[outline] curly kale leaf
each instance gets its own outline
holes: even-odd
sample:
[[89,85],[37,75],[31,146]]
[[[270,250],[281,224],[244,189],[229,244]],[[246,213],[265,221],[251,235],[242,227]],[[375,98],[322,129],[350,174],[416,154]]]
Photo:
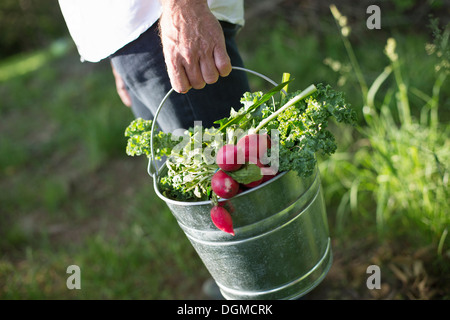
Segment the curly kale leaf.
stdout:
[[[145,155],[149,158],[151,158],[151,149],[150,145],[151,135],[152,120],[145,120],[141,118],[137,118],[131,122],[125,131],[125,137],[128,137],[126,152],[128,156],[138,156]],[[182,142],[182,137],[173,135],[170,133],[164,133],[156,128],[153,140],[155,154],[155,158],[159,160],[164,156],[170,155],[173,149]]]
[[[335,152],[337,147],[335,139],[333,135],[328,129],[328,122],[330,118],[334,118],[337,122],[341,122],[354,125],[356,122],[356,113],[346,103],[342,93],[332,90],[330,86],[324,86],[318,83],[316,92],[307,98],[288,108],[283,112],[273,121],[268,124],[268,128],[277,128],[279,132],[280,144],[280,153],[279,157],[280,165],[280,171],[295,171],[301,176],[306,177],[313,173],[316,161],[315,155],[318,151],[325,155],[330,155]],[[295,93],[285,98],[290,99]]]
[[[215,154],[222,143],[223,134],[218,132],[216,128],[204,128],[201,126],[196,126],[184,132],[184,136],[181,137],[155,130],[153,141],[154,151],[156,159],[161,159],[166,156],[167,175],[161,178],[160,184],[163,194],[173,199],[186,201],[196,199],[196,200],[207,199],[211,192],[210,179],[218,167],[215,163]],[[131,156],[147,155],[148,159],[152,157],[150,143],[151,136],[152,120],[145,120],[138,118],[131,122],[125,131],[125,135],[128,139],[126,153]]]

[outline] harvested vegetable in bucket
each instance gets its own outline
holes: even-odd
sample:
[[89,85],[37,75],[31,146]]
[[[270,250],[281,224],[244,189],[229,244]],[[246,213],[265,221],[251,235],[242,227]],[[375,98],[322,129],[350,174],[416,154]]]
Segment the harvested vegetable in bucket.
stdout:
[[[226,299],[295,299],[304,295],[320,283],[330,269],[332,262],[332,251],[319,171],[316,161],[316,152],[331,155],[337,148],[333,134],[327,130],[329,120],[350,124],[355,123],[355,114],[344,101],[343,95],[322,84],[312,85],[302,91],[287,93],[287,84],[291,82],[286,73],[280,85],[260,74],[243,68],[232,67],[261,76],[275,86],[267,92],[248,92],[243,95],[240,106],[233,106],[227,118],[217,120],[214,127],[207,128],[197,125],[185,131],[184,135],[179,137],[156,130],[156,122],[137,119],[130,124],[125,134],[128,138],[127,153],[132,156],[145,154],[149,159],[148,173],[152,176],[155,192],[166,204],[219,287],[222,294]],[[166,94],[155,113],[155,121],[171,90]],[[162,167],[156,171],[155,161],[163,157],[166,161]]]
[[[211,215],[213,221],[220,230],[233,234],[232,221],[226,209],[218,205],[218,199],[229,199],[241,192],[255,187],[271,179],[281,172],[293,171],[303,178],[309,177],[313,173],[316,166],[316,153],[327,155],[334,153],[337,147],[333,134],[328,129],[328,120],[333,117],[339,123],[355,124],[356,114],[346,103],[342,93],[334,91],[330,86],[319,84],[310,86],[306,90],[287,93],[283,90],[291,80],[283,82],[265,94],[261,92],[245,93],[241,99],[241,106],[232,106],[229,117],[215,121],[216,127],[207,128],[195,126],[186,130],[185,135],[180,137],[159,131],[152,136],[152,120],[135,119],[127,128],[124,135],[129,138],[126,151],[129,156],[145,155],[153,161],[166,157],[167,175],[160,177],[159,190],[166,198],[178,201],[211,201],[213,208]],[[273,96],[281,92],[278,102]],[[152,160],[152,142],[155,155]]]

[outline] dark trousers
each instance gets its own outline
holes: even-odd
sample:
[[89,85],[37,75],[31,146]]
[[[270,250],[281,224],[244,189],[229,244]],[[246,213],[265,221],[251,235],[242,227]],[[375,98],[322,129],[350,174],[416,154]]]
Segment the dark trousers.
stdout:
[[[147,119],[152,119],[162,99],[171,88],[170,81],[166,69],[160,38],[158,34],[158,24],[157,22],[137,39],[124,47],[110,57],[113,65],[126,84],[132,100],[132,110],[135,116]],[[234,70],[226,77],[220,77],[216,84],[207,85],[202,89],[198,90],[192,89],[186,94],[171,93],[158,116],[157,121],[159,128],[167,133],[181,128],[186,129],[194,126],[194,121],[202,121],[203,126],[212,127],[214,121],[229,116],[230,108],[239,109],[240,105],[240,99],[245,91],[249,91],[247,76],[244,71]],[[239,54],[235,40],[235,36],[240,27],[226,22],[221,22],[226,41],[226,47],[233,66],[243,66],[243,62]]]

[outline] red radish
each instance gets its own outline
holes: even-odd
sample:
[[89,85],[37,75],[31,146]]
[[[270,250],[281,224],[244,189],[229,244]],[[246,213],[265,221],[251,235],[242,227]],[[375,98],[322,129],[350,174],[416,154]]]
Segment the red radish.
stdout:
[[232,197],[238,193],[239,189],[239,184],[232,178],[223,171],[219,169],[213,176],[211,180],[211,185],[212,189],[219,197],[227,199]]
[[235,171],[242,167],[243,161],[238,162],[238,152],[239,152],[237,146],[232,144],[226,144],[221,147],[218,152],[216,156],[216,162],[221,169],[227,171]]
[[267,166],[262,166],[264,167],[259,167],[263,169],[262,170],[263,178],[262,183],[267,181],[275,177],[278,173],[274,168]]
[[241,153],[243,152],[245,162],[251,161],[256,162],[259,158],[265,154],[267,150],[271,147],[271,142],[270,137],[266,134],[250,134],[241,138],[237,143],[237,147]]
[[217,228],[234,236],[235,234],[233,228],[232,219],[230,214],[224,207],[220,206],[214,206],[211,210],[211,217],[212,221]]
[[270,180],[276,176],[278,174],[276,173],[272,174],[265,175],[263,176],[262,183],[266,182],[266,181]]

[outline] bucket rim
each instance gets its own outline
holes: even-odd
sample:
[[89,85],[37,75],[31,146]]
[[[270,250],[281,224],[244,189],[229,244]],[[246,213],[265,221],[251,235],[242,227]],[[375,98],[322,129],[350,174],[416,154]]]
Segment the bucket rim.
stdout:
[[[198,206],[212,204],[211,200],[195,201],[180,201],[168,198],[159,191],[158,184],[159,179],[160,175],[159,175],[153,179],[153,184],[155,192],[158,196],[160,198],[167,203],[170,203],[175,205],[186,206]],[[217,202],[224,202],[244,196],[252,192],[256,192],[256,191],[277,180],[280,179],[290,171],[284,171],[286,172],[281,172],[271,179],[262,183],[259,185],[250,189],[244,191],[228,199],[223,198],[219,198]],[[158,171],[162,171],[166,166],[165,162]]]

